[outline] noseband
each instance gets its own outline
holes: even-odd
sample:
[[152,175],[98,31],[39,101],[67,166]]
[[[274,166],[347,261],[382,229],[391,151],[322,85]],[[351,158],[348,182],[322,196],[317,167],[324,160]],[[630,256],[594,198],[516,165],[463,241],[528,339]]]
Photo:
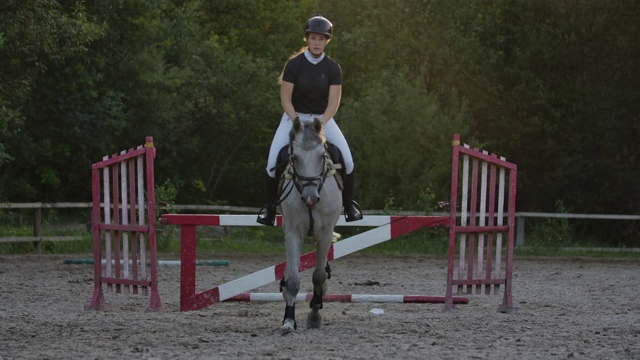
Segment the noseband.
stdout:
[[[301,193],[306,186],[316,186],[319,194],[329,173],[327,167],[327,158],[328,156],[327,149],[324,143],[319,143],[310,148],[306,148],[298,142],[291,140],[289,146],[289,169],[292,181],[297,190]],[[295,166],[295,157],[293,154],[293,148],[294,144],[308,151],[320,146],[324,146],[324,152],[322,156],[322,165],[320,174],[311,177],[299,175]]]

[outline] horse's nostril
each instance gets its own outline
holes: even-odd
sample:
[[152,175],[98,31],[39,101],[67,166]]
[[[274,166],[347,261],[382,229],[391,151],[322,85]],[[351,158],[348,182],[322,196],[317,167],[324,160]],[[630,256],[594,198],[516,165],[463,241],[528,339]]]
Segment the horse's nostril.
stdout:
[[304,202],[306,206],[311,208],[312,207],[318,202],[317,197],[309,196],[305,197],[303,197],[301,198],[303,202]]

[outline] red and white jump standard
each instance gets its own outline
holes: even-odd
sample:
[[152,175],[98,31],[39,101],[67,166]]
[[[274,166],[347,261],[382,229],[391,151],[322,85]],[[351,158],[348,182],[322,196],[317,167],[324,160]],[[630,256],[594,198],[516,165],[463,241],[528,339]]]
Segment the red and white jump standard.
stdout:
[[[85,309],[90,310],[107,310],[111,306],[105,302],[102,285],[107,284],[107,291],[113,291],[114,284],[116,293],[132,291],[136,295],[140,286],[143,294],[147,294],[147,288],[151,290],[149,310],[157,310],[161,306],[158,288],[157,259],[155,231],[154,166],[155,150],[152,137],[147,137],[144,145],[106,157],[100,162],[92,165],[92,196],[93,200],[92,219],[94,250],[94,290],[91,302]],[[150,258],[147,266],[147,250]]]

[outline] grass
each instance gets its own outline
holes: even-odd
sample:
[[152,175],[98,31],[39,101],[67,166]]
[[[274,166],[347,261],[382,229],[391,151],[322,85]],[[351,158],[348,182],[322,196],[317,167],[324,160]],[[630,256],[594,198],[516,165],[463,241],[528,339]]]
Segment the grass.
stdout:
[[[285,253],[285,247],[282,229],[278,227],[271,228],[263,227],[234,227],[229,234],[216,234],[206,228],[198,228],[198,240],[197,247],[198,251],[250,253]],[[362,250],[362,253],[408,254],[445,254],[448,247],[447,235],[443,230],[423,229],[396,239]],[[164,228],[167,232],[159,231],[158,240],[158,251],[163,252],[180,252],[179,236],[176,230]],[[339,228],[335,231],[340,233],[343,239],[357,234],[370,228]],[[303,252],[313,251],[315,247],[312,239],[307,237],[304,242]]]
[[[198,227],[197,248],[199,252],[222,253],[255,253],[264,254],[271,253],[280,254],[285,252],[285,248],[282,229],[278,227],[235,227],[226,229],[213,227]],[[425,228],[360,251],[360,253],[387,254],[427,254],[441,256],[446,256],[448,249],[448,230],[444,228]],[[551,246],[547,243],[528,242],[529,246],[515,249],[515,256],[551,257],[634,258],[640,259],[640,252],[624,251],[624,249],[612,248],[609,252],[605,247],[595,251],[574,245],[563,243],[563,246]],[[93,252],[93,242],[90,232],[77,226],[67,228],[59,227],[49,229],[44,227],[42,236],[71,235],[81,235],[83,239],[75,241],[46,241],[41,243],[41,254],[84,254]],[[180,253],[179,228],[174,226],[157,226],[157,246],[160,253]],[[31,242],[0,242],[0,255],[35,253],[35,244]],[[24,227],[13,227],[3,226],[0,230],[0,236],[32,236],[32,230]],[[370,229],[366,227],[344,227],[335,229],[344,239]],[[314,245],[310,238],[306,238],[303,248],[303,253],[314,251]]]
[[[198,227],[197,241],[197,250],[205,252],[246,253],[285,253],[284,236],[280,227],[236,227],[224,229],[213,227]],[[445,229],[423,229],[363,250],[362,253],[401,254],[446,254],[448,247],[448,236]],[[58,254],[91,253],[93,249],[93,241],[90,232],[78,228],[68,229],[60,228],[52,229],[44,227],[42,231],[42,236],[82,236],[82,240],[72,241],[43,241],[40,246],[42,254]],[[174,226],[157,226],[157,247],[159,252],[174,253],[180,253],[180,241],[179,228]],[[26,254],[35,252],[36,248],[33,242],[0,242],[0,254]],[[3,226],[0,230],[0,237],[15,236],[32,236],[32,230],[22,227]],[[371,229],[367,227],[363,228],[345,227],[336,229],[343,239]],[[314,245],[311,238],[306,238],[303,247],[304,252],[314,251]]]
[[[526,247],[515,248],[515,256],[558,256],[602,258],[640,258],[640,252],[626,251],[622,248],[607,248],[593,239],[577,238],[566,224],[547,222],[531,223],[527,232]],[[280,254],[286,251],[281,227],[197,227],[197,251],[217,253],[273,253]],[[87,210],[64,212],[53,209],[43,210],[41,232],[42,236],[81,236],[82,240],[72,241],[45,241],[40,243],[40,252],[44,254],[84,254],[93,252],[93,242],[90,230],[85,222],[88,217]],[[446,256],[448,252],[448,228],[425,228],[360,251],[360,253],[391,254],[426,254],[440,256]],[[33,236],[33,215],[31,211],[16,210],[0,212],[0,237]],[[180,236],[179,227],[158,225],[156,229],[157,233],[157,248],[160,253],[180,253]],[[36,245],[32,242],[0,242],[0,255],[15,254],[28,254],[36,252]],[[371,229],[370,227],[339,227],[335,229],[345,239]],[[306,238],[303,248],[304,253],[314,250],[313,240]],[[598,251],[583,249],[587,247],[598,247]]]

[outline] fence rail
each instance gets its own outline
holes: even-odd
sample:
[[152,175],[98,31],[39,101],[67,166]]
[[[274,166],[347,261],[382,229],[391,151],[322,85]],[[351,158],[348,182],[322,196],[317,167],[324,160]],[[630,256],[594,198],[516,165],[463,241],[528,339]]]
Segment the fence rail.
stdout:
[[[50,203],[34,202],[32,203],[0,203],[0,209],[34,209],[33,236],[22,236],[0,237],[0,242],[34,242],[36,252],[40,253],[40,243],[46,241],[72,241],[82,239],[84,236],[42,236],[42,209],[85,208],[89,209],[93,206],[91,202],[66,202]],[[606,220],[640,220],[640,215],[602,214],[544,213],[532,212],[516,212],[516,247],[522,247],[525,243],[525,218],[560,218]],[[261,209],[257,207],[245,207],[222,205],[179,205],[157,204],[157,209],[167,213],[173,210],[188,211],[196,211],[246,213],[258,213]],[[408,216],[425,215],[421,212],[409,211],[396,211],[394,215]],[[388,213],[383,210],[365,210],[364,215],[382,215]],[[449,215],[444,212],[435,212],[427,214],[436,216]]]
[[63,208],[91,208],[92,203],[73,203],[69,202],[51,203],[44,203],[38,202],[36,203],[0,203],[0,209],[34,209],[33,232],[33,236],[20,236],[0,237],[0,243],[5,242],[33,242],[36,253],[41,253],[41,244],[45,241],[72,241],[81,240],[84,236],[42,236],[42,209]]

